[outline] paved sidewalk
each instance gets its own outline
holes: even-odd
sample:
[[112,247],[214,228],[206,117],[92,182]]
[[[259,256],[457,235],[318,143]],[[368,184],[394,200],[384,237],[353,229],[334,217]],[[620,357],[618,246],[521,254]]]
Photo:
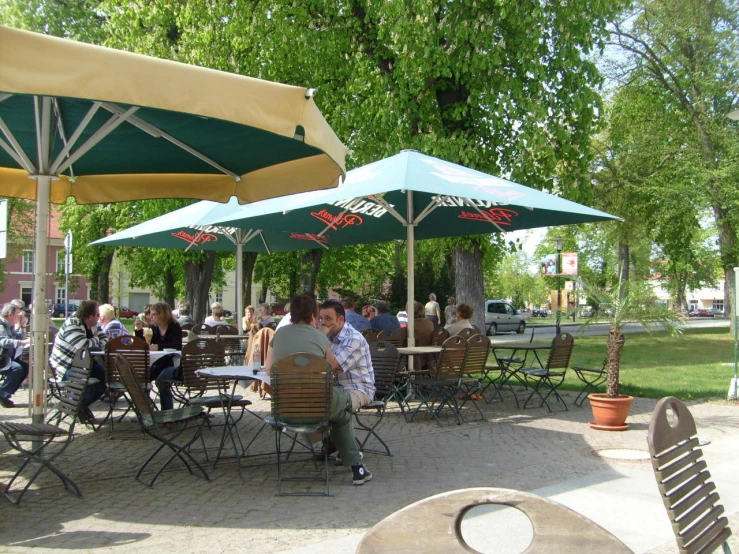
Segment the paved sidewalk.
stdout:
[[[366,530],[388,515],[410,503],[440,492],[474,486],[489,486],[526,490],[554,499],[598,522],[637,552],[669,553],[676,551],[668,521],[648,462],[608,462],[593,453],[608,448],[646,449],[646,431],[655,400],[637,399],[633,405],[630,430],[622,433],[597,432],[586,426],[591,414],[588,406],[548,414],[545,409],[518,410],[509,400],[485,406],[487,422],[440,428],[425,416],[409,425],[398,412],[388,413],[380,431],[393,450],[393,458],[367,452],[364,458],[375,479],[361,487],[351,486],[351,471],[332,466],[331,498],[301,497],[277,497],[276,466],[253,459],[243,463],[244,481],[240,481],[234,460],[221,461],[216,468],[208,467],[210,483],[188,474],[182,465],[173,464],[150,490],[133,479],[138,467],[156,445],[150,440],[142,440],[131,423],[121,425],[132,430],[129,440],[109,440],[108,429],[95,433],[86,428],[58,462],[82,488],[83,499],[68,494],[54,477],[46,471],[17,509],[0,497],[0,540],[4,552],[38,551],[59,553],[86,550],[101,552],[272,552],[313,553],[352,552]],[[734,469],[739,455],[739,406],[727,403],[698,403],[690,405],[701,436],[712,440],[704,451],[724,504],[737,530],[739,477]],[[476,514],[470,523],[470,541],[491,547],[487,552],[500,551],[502,537],[524,533],[508,533],[508,527],[496,527],[492,515]],[[19,460],[2,440],[0,444],[0,482],[6,483]],[[255,442],[255,451],[270,452],[273,448],[274,434],[266,429]],[[258,420],[247,413],[239,428],[247,440],[258,430]],[[0,409],[0,422],[24,417],[26,409]],[[244,393],[255,402],[254,411],[264,415],[270,406],[250,393]],[[214,443],[220,430],[206,431],[209,443]]]

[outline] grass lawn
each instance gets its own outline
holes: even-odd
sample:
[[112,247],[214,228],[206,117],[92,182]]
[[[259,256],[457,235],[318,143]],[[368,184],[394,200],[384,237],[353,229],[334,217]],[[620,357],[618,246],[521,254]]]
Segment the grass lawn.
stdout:
[[[733,373],[734,343],[729,328],[689,329],[674,338],[663,332],[628,334],[622,351],[620,377],[621,385],[619,392],[639,397],[660,398],[666,396],[674,396],[683,400],[706,399],[725,400]],[[605,356],[607,337],[575,337],[575,346],[570,364],[591,367],[601,367]],[[573,371],[568,371],[563,389],[579,390],[582,385]]]

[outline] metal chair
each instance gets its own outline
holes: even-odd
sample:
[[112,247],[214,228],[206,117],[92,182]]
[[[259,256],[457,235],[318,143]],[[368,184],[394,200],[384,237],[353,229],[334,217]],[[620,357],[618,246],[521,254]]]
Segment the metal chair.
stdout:
[[450,410],[455,417],[457,425],[463,422],[459,411],[459,407],[455,398],[460,389],[461,373],[468,341],[463,337],[455,335],[444,341],[436,368],[431,373],[431,378],[414,380],[414,392],[420,402],[410,419],[411,422],[423,407],[428,410],[438,425],[442,425],[439,415],[445,408]]
[[[526,362],[526,355],[529,353],[526,350],[524,357],[505,356],[501,356],[497,358],[498,362],[508,368],[515,369],[517,370],[522,368]],[[531,327],[531,332],[528,343],[533,343],[536,327]]]
[[195,334],[200,335],[216,335],[217,332],[214,327],[203,323],[193,326],[192,330]]
[[120,354],[125,356],[138,380],[146,390],[148,394],[152,389],[149,376],[150,365],[149,352],[149,346],[144,339],[134,336],[126,335],[110,340],[105,346],[105,366],[108,391],[109,410],[104,420],[110,419],[110,428],[111,438],[115,429],[114,424],[116,419],[113,415],[118,400],[123,399],[126,403],[125,411],[117,418],[119,422],[134,408],[127,394],[126,388],[119,375],[115,362],[116,355]]
[[[136,480],[151,488],[158,477],[175,458],[179,459],[186,467],[190,473],[194,474],[191,464],[199,470],[205,480],[209,480],[207,473],[189,452],[191,445],[200,438],[203,425],[206,421],[207,416],[203,408],[199,406],[189,406],[182,408],[166,410],[156,410],[143,390],[142,383],[137,381],[133,370],[127,360],[119,354],[114,358],[119,374],[127,390],[143,432],[161,443],[139,469],[136,475]],[[171,450],[172,454],[156,472],[149,483],[141,480],[141,476],[146,468],[165,447]],[[194,423],[196,427],[195,432],[190,438],[183,442],[175,442],[190,427],[190,423]]]
[[217,342],[223,345],[225,350],[227,365],[243,365],[245,355],[244,340],[238,337],[239,331],[236,327],[229,325],[219,325],[217,328]]
[[[535,394],[542,400],[542,405],[546,405],[550,413],[552,411],[546,399],[553,393],[558,401],[562,403],[567,412],[567,405],[556,390],[564,380],[574,345],[574,337],[568,333],[562,333],[554,337],[547,362],[544,368],[524,368],[520,370],[529,386],[529,380],[536,382],[531,393],[524,403],[524,409]],[[546,390],[546,395],[542,395],[541,390]]]
[[366,329],[360,332],[367,342],[370,343],[377,341],[377,336],[381,330],[369,328],[371,329]]
[[478,400],[483,400],[482,391],[482,379],[485,374],[490,345],[490,338],[479,333],[471,336],[468,340],[464,359],[462,365],[460,383],[460,389],[465,391],[462,397],[462,401],[459,405],[460,416],[466,421],[462,410],[467,402],[472,402],[480,417],[475,420],[480,421],[485,419],[484,415],[477,403]]
[[[382,451],[366,450],[367,441],[373,436],[380,442],[385,449],[385,453],[389,456],[394,456],[388,446],[375,430],[382,421],[388,402],[399,394],[395,384],[399,361],[399,355],[396,347],[385,341],[378,341],[370,344],[370,352],[375,380],[375,398],[370,404],[360,407],[354,414],[356,425],[355,430],[367,433],[362,440],[355,434],[360,451],[368,451],[383,453]],[[364,423],[360,418],[360,414],[373,410],[375,418],[371,426]]]
[[665,397],[658,402],[651,417],[647,438],[653,469],[677,542],[680,553],[712,553],[721,546],[725,554],[731,553],[727,541],[732,534],[717,492],[699,446],[695,422],[690,412],[683,402],[673,397]]
[[407,328],[398,328],[400,329],[388,330],[383,330],[377,333],[377,340],[388,342],[398,348],[403,347],[407,345]]
[[[271,368],[272,400],[272,415],[264,418],[264,422],[274,427],[278,464],[278,496],[289,495],[330,496],[330,479],[328,463],[328,457],[324,456],[325,477],[307,476],[284,477],[281,444],[282,435],[320,432],[324,441],[328,439],[330,409],[333,391],[333,380],[330,366],[326,360],[315,355],[307,353],[296,353],[277,360]],[[282,493],[282,481],[313,481],[325,479],[325,492],[309,491]],[[315,453],[311,445],[311,460]],[[288,455],[295,443],[294,439]]]
[[473,327],[471,328],[465,328],[460,330],[456,335],[461,336],[467,339],[471,338],[472,336],[479,335],[480,333],[479,329]]
[[580,366],[571,366],[578,378],[584,385],[572,403],[581,407],[590,392],[598,393],[598,387],[604,383],[606,379],[606,367],[607,359],[606,357],[601,368],[588,368]]
[[[59,392],[59,399],[55,408],[56,412],[49,420],[56,419],[57,424],[30,424],[7,422],[0,423],[0,429],[11,447],[21,454],[24,460],[5,488],[4,495],[17,507],[26,492],[45,468],[57,475],[66,489],[72,488],[78,497],[82,496],[80,489],[53,461],[67,449],[74,439],[74,431],[84,393],[87,386],[92,359],[86,347],[76,352],[64,387]],[[12,485],[31,461],[38,464],[22,490],[15,497],[11,491]],[[47,448],[54,445],[59,447],[48,453]],[[60,426],[63,422],[67,425],[66,429]]]

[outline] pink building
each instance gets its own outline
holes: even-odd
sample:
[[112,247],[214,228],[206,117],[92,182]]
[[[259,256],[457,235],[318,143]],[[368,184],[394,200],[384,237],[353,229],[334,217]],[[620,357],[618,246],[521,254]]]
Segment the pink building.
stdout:
[[[32,293],[34,274],[34,238],[30,238],[28,245],[20,248],[8,248],[10,254],[11,249],[15,251],[15,255],[6,259],[6,273],[4,277],[5,285],[4,289],[0,294],[0,304],[7,302],[15,298],[20,298],[28,304],[32,299]],[[47,263],[46,292],[47,303],[64,302],[65,289],[63,276],[57,284],[55,272],[58,270],[63,272],[64,264],[64,236],[58,227],[58,213],[56,208],[52,207],[49,225]],[[76,274],[77,289],[73,288],[75,280],[70,276],[69,298],[71,302],[83,300],[89,298],[89,284],[85,278]]]

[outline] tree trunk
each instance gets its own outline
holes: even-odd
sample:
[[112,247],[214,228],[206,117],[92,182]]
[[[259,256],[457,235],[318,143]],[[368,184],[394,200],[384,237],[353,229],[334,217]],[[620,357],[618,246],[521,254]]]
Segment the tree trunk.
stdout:
[[618,246],[620,282],[625,282],[629,280],[629,272],[630,264],[629,247],[628,243],[624,242],[620,240]]
[[457,306],[461,303],[466,303],[473,307],[474,313],[472,323],[480,329],[484,329],[484,289],[482,265],[482,255],[479,245],[475,244],[472,251],[466,249],[460,244],[453,248],[453,256],[455,272],[456,294]]
[[170,306],[174,309],[176,309],[176,278],[175,273],[173,268],[169,268],[163,275],[164,295],[164,301]]
[[301,254],[300,290],[300,292],[308,292],[313,293],[315,290],[316,278],[319,271],[324,249],[322,248],[317,248]]
[[259,300],[259,304],[263,304],[266,303],[267,293],[269,286],[269,281],[265,279],[262,283],[262,288],[260,291]]
[[618,397],[619,393],[619,377],[621,352],[625,341],[625,337],[618,328],[611,328],[609,332],[607,343],[607,353],[606,370],[607,374],[606,387],[606,395],[610,398]]
[[100,265],[100,269],[95,280],[97,284],[95,294],[90,296],[100,304],[107,303],[109,302],[110,290],[110,284],[109,280],[110,274],[110,268],[112,264],[114,255],[111,253],[103,258]]
[[208,294],[210,289],[216,256],[215,250],[202,253],[205,255],[205,261],[200,263],[189,261],[185,262],[185,287],[186,297],[192,308],[192,316],[195,321],[199,322],[203,322],[208,312]]
[[257,252],[243,252],[243,262],[242,266],[243,272],[243,290],[244,308],[251,304],[253,279],[253,273],[258,254]]

